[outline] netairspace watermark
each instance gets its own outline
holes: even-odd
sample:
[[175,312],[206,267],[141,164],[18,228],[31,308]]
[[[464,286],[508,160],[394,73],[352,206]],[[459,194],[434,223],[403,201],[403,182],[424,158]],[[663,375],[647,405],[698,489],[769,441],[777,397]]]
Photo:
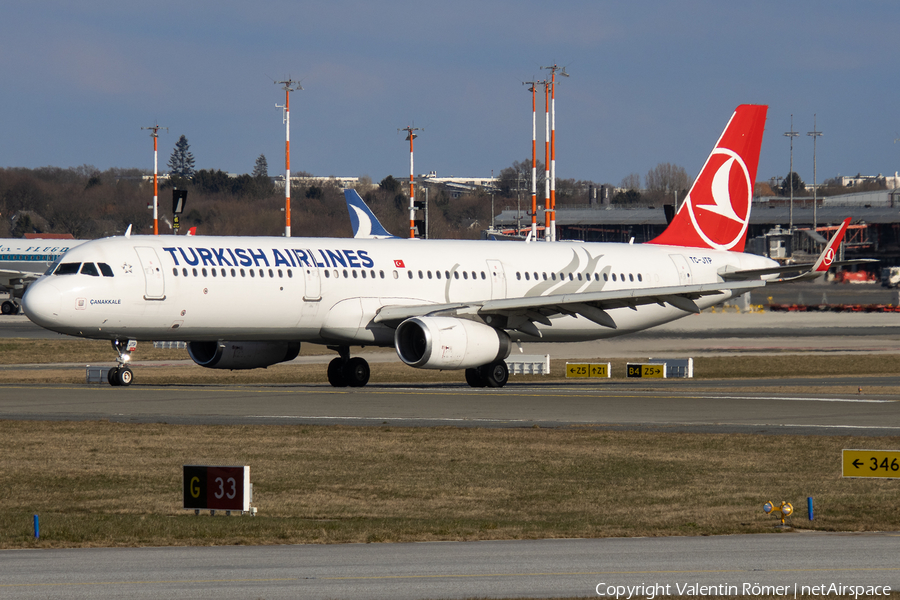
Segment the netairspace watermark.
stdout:
[[783,596],[787,598],[801,598],[811,596],[831,596],[857,599],[863,597],[887,596],[891,594],[891,587],[879,585],[845,585],[841,583],[825,583],[814,585],[789,584],[785,585],[767,585],[755,583],[705,585],[697,583],[653,584],[642,583],[638,585],[620,585],[601,582],[594,587],[597,596],[626,600],[641,598],[652,600],[658,596]]

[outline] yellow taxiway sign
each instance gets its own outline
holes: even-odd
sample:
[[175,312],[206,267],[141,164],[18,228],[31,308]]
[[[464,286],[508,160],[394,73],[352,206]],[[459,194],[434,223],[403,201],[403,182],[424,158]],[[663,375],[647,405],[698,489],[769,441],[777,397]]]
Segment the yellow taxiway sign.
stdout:
[[888,450],[843,449],[842,454],[842,476],[846,478],[866,478],[870,477],[881,478],[900,478],[900,451]]

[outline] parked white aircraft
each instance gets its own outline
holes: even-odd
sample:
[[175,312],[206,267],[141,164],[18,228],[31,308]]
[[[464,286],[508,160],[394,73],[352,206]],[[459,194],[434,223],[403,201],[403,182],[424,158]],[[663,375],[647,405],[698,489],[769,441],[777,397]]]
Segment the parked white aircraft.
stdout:
[[[768,258],[742,253],[767,106],[743,105],[737,108],[674,220],[660,237],[644,245],[569,242],[504,244],[490,241],[228,237],[126,236],[93,241],[69,250],[55,271],[32,284],[24,298],[25,313],[38,325],[69,335],[112,340],[120,365],[109,372],[112,385],[130,385],[133,375],[126,363],[135,340],[187,340],[190,357],[202,367],[225,369],[262,368],[297,357],[301,341],[326,345],[340,354],[327,366],[328,378],[333,386],[364,386],[369,378],[369,366],[361,357],[350,358],[350,346],[394,346],[401,360],[414,368],[463,370],[470,386],[503,386],[509,378],[505,360],[514,341],[586,341],[625,334],[669,322],[760,286],[787,270]],[[828,268],[847,221],[816,265],[795,265],[788,269],[806,278]],[[236,309],[235,298],[253,296],[253,310]]]
[[11,239],[0,239],[0,284],[9,290],[11,296],[0,304],[0,312],[4,315],[14,315],[20,311],[20,300],[27,286],[42,275],[69,249],[82,243],[86,240],[37,238],[29,239],[13,238]]

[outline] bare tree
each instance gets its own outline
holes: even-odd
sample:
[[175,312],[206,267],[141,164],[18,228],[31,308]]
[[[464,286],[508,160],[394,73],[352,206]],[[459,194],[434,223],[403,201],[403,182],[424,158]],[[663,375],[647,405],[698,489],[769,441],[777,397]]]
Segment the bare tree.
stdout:
[[657,166],[649,170],[646,176],[646,190],[653,192],[673,193],[671,192],[686,190],[689,186],[688,176],[684,168],[670,163],[659,163]]
[[638,190],[641,188],[641,184],[640,175],[636,173],[632,173],[624,177],[619,187],[628,190]]

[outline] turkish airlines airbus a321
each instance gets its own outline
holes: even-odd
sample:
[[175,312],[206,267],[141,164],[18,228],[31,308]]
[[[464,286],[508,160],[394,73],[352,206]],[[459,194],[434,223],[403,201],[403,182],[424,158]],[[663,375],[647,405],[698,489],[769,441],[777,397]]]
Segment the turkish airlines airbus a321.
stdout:
[[[795,272],[794,278],[815,276],[829,267],[849,219],[834,237],[816,264],[784,267],[769,259],[743,252],[767,106],[743,105],[737,108],[672,223],[659,237],[646,244],[559,242],[508,243],[489,241],[240,237],[122,236],[87,242],[69,250],[53,273],[43,276],[28,289],[23,302],[27,317],[44,328],[74,336],[111,340],[120,357],[109,378],[113,385],[129,385],[134,375],[126,363],[136,340],[187,340],[189,355],[200,366],[222,369],[262,368],[296,358],[302,342],[326,345],[340,354],[327,366],[328,379],[333,386],[364,386],[370,377],[367,361],[350,355],[350,346],[394,346],[401,360],[414,368],[463,370],[470,386],[502,387],[509,378],[505,360],[514,341],[583,341],[622,335],[669,322]],[[252,296],[247,309],[236,308],[235,298]]]

